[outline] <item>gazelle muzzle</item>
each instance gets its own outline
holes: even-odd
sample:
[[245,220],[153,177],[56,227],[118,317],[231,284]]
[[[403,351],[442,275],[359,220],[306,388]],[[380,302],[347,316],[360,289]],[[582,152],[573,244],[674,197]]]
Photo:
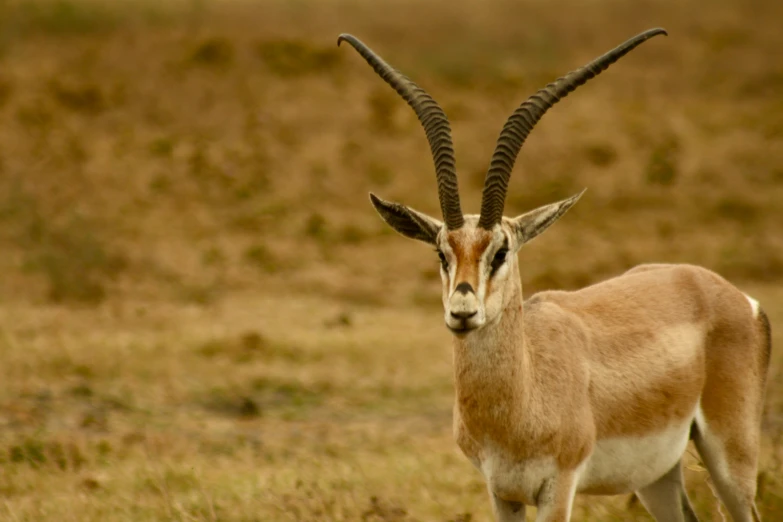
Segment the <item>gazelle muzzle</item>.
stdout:
[[483,326],[485,319],[485,314],[481,303],[470,284],[466,282],[461,282],[456,287],[452,293],[448,301],[445,312],[445,319],[447,327],[453,332],[459,334],[468,332]]

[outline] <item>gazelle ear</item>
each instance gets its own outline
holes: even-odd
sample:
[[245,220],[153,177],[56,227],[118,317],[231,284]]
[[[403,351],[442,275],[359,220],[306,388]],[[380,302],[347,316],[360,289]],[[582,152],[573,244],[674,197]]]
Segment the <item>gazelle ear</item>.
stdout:
[[407,237],[435,245],[437,236],[443,225],[441,222],[427,215],[400,204],[386,201],[370,193],[370,199],[376,210],[387,224],[399,233]]
[[556,203],[546,205],[511,219],[510,224],[516,235],[518,243],[520,246],[536,237],[556,221],[575,204],[584,193],[586,188],[578,194],[569,198]]

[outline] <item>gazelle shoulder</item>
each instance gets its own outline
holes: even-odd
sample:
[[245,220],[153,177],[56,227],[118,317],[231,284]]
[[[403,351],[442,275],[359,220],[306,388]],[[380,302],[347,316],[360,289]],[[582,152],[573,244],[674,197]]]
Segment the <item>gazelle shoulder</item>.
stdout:
[[551,344],[555,342],[562,343],[572,346],[578,346],[588,341],[582,318],[567,306],[561,306],[561,299],[566,299],[570,292],[562,291],[545,291],[532,296],[524,302],[525,324],[525,335],[531,343],[544,342]]

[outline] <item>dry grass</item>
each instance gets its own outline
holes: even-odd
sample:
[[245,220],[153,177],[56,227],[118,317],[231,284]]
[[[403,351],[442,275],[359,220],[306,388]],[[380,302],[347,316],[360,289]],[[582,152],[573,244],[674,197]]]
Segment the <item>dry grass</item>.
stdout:
[[[783,221],[778,203],[783,197],[782,4],[718,0],[706,11],[697,1],[489,2],[413,0],[238,3],[234,0],[109,3],[85,0],[8,0],[0,8],[0,277],[0,518],[7,520],[490,520],[483,480],[457,451],[450,434],[452,384],[448,335],[441,326],[436,258],[425,248],[400,239],[384,227],[366,200],[368,189],[437,215],[434,178],[426,142],[414,116],[349,49],[336,49],[336,34],[352,31],[431,91],[453,120],[464,206],[475,211],[492,144],[506,116],[529,92],[646,27],[665,26],[672,36],[652,41],[551,111],[526,145],[511,185],[507,214],[590,188],[577,208],[520,256],[526,289],[574,288],[646,261],[691,261],[718,270],[763,302],[774,325],[783,325]],[[783,388],[778,379],[783,358],[776,349],[769,391],[759,505],[767,521],[783,514]],[[649,520],[627,497],[580,499],[574,520]],[[720,520],[705,474],[693,459],[688,483],[704,520]]]

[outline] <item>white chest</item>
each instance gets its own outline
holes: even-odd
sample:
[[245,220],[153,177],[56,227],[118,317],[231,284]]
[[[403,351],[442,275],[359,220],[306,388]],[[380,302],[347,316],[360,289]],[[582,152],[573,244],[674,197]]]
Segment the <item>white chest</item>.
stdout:
[[480,464],[480,468],[491,491],[500,498],[511,501],[521,502],[527,505],[536,504],[535,499],[543,484],[557,476],[558,471],[554,458],[550,457],[537,458],[524,461],[515,461],[503,452],[499,450],[494,451],[485,449],[484,457]]

